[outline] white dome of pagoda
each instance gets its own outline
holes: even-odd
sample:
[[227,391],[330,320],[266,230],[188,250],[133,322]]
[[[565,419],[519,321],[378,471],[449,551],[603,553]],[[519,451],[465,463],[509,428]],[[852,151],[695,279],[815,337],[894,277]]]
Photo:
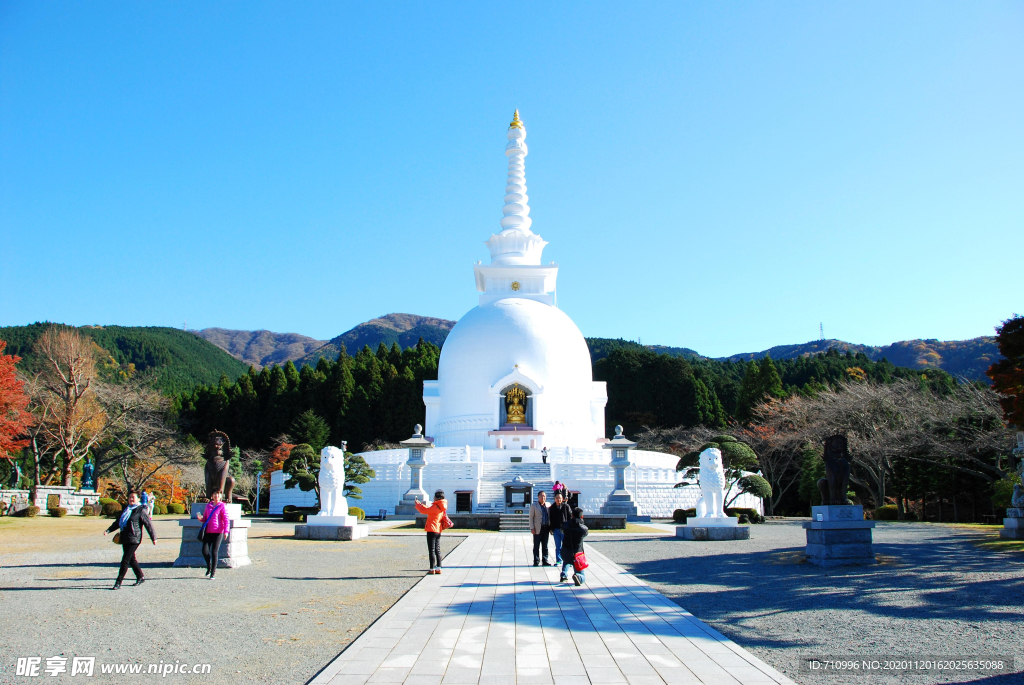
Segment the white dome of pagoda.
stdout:
[[526,132],[517,112],[509,128],[506,150],[509,166],[501,231],[486,241],[492,257],[490,265],[477,264],[474,270],[481,303],[458,322],[443,344],[437,380],[424,382],[427,432],[438,447],[476,445],[492,448],[593,447],[604,438],[605,383],[593,383],[590,350],[574,322],[554,304],[558,265],[541,265],[541,254],[547,243],[532,231],[525,181]]

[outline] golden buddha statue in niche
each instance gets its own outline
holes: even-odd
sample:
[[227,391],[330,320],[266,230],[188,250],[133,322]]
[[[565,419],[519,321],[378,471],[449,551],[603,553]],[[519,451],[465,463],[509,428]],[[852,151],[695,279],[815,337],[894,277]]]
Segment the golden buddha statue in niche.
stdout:
[[506,396],[506,424],[526,424],[525,412],[526,396],[522,388],[515,384],[508,392]]

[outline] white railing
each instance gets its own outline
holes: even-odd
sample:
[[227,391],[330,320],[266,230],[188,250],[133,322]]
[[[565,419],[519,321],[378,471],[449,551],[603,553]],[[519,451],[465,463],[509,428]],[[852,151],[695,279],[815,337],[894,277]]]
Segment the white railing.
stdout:
[[[482,460],[483,447],[460,446],[462,447],[437,447],[424,450],[424,459],[427,464],[442,463],[461,463],[478,462]],[[369,465],[398,464],[405,464],[409,458],[409,449],[401,449],[378,450],[359,453]]]

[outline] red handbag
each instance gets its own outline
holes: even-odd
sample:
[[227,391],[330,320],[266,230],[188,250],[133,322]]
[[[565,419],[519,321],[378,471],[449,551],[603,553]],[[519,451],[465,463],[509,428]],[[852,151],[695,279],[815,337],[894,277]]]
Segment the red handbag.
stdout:
[[440,526],[441,530],[446,530],[453,527],[454,525],[453,521],[452,521],[445,512],[440,519]]
[[589,564],[583,551],[580,551],[575,554],[573,561],[573,565],[574,569],[577,573],[582,571],[589,567]]

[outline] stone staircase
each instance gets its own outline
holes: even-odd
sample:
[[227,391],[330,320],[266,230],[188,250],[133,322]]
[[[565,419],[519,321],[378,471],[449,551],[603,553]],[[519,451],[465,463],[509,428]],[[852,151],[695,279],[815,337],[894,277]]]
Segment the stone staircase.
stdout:
[[512,514],[502,513],[500,516],[499,531],[509,531],[518,532],[530,530],[528,514]]
[[[511,481],[517,476],[534,485],[533,498],[541,491],[546,491],[550,502],[553,485],[550,465],[539,463],[513,463],[505,464],[488,462],[483,465],[483,473],[480,484],[480,490],[477,494],[476,513],[504,513],[504,483]],[[527,524],[523,529],[529,529]]]

